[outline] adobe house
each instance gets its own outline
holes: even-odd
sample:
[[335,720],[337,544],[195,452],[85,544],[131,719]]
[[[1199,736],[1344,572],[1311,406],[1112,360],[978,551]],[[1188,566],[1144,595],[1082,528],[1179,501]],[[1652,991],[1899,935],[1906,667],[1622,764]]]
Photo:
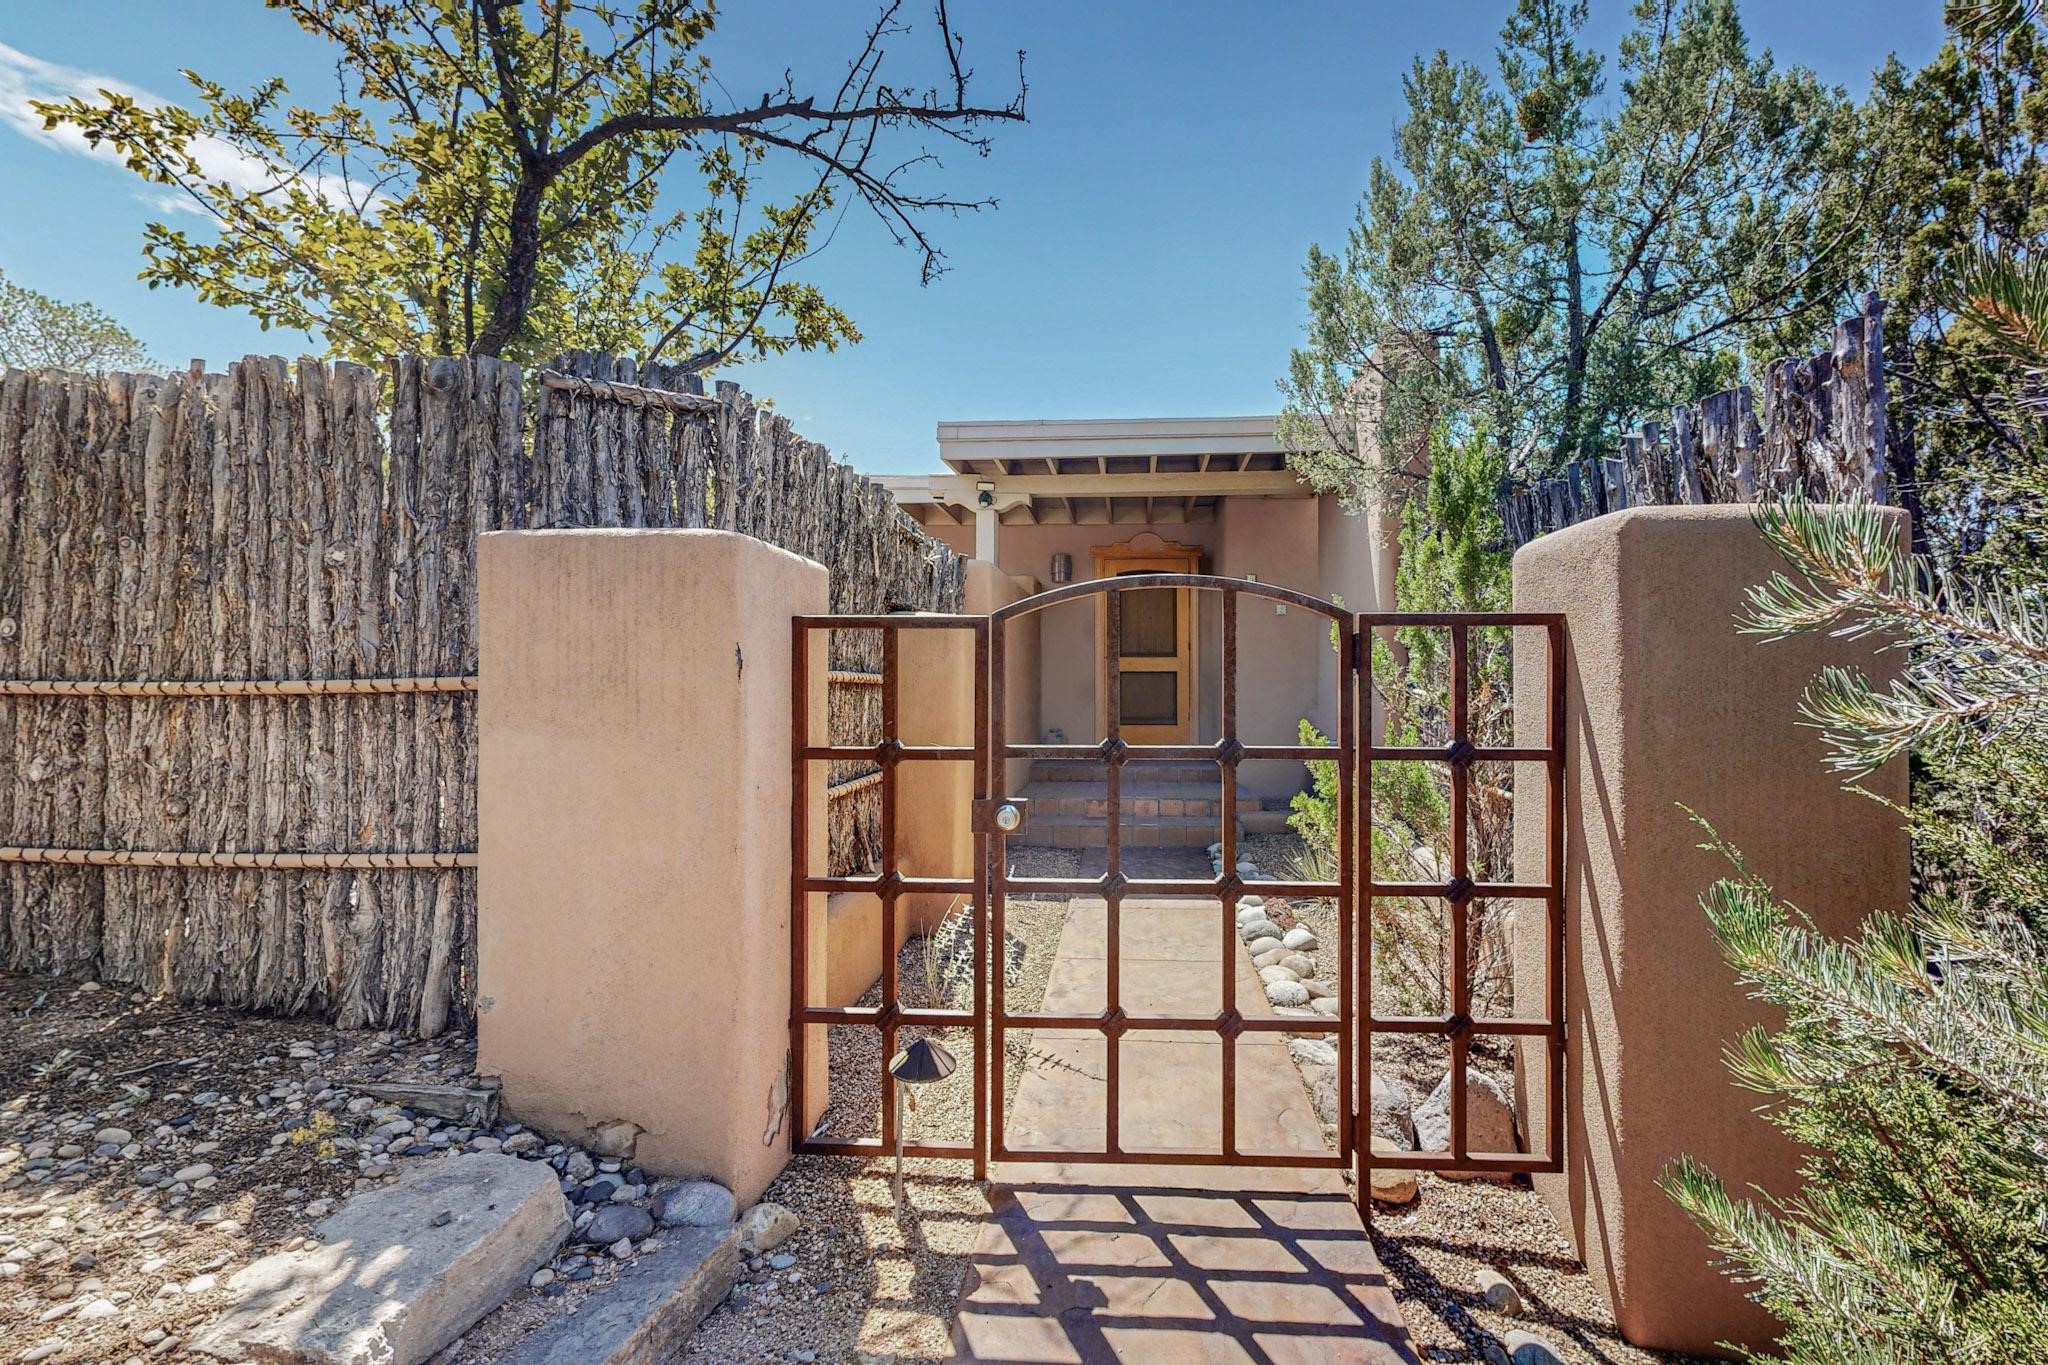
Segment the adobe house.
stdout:
[[[1372,517],[1343,512],[1335,496],[1318,494],[1289,471],[1273,415],[1233,417],[944,422],[936,429],[943,472],[878,479],[913,518],[961,554],[995,567],[1019,595],[1106,576],[1167,572],[1246,578],[1340,601],[1355,610],[1390,609],[1393,542]],[[1220,595],[1154,588],[1125,594],[1118,641],[1122,734],[1133,743],[1207,744],[1221,735]],[[1100,599],[1055,607],[1019,623],[1028,633],[1008,662],[1006,711],[1015,742],[1089,743],[1106,733],[1104,669],[1111,643]],[[1331,735],[1337,722],[1336,673],[1323,623],[1268,602],[1239,624],[1239,726],[1245,742],[1292,743],[1302,718]],[[1217,785],[1213,764],[1153,764],[1126,809],[1126,836],[1141,846],[1204,846],[1217,837],[1214,816],[1195,787]],[[1069,845],[1101,841],[1100,820],[1089,821],[1086,803],[1100,766],[1036,763],[1010,781],[1039,802],[1022,843]],[[1242,767],[1243,819],[1248,831],[1279,829],[1307,773],[1299,763],[1258,763]],[[977,612],[1000,603],[969,601]]]

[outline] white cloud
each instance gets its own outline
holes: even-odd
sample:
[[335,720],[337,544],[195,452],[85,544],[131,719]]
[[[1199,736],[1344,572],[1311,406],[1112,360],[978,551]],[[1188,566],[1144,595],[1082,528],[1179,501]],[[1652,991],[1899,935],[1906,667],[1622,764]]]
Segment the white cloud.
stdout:
[[[93,144],[69,124],[46,130],[43,118],[30,106],[32,100],[57,101],[76,96],[95,101],[106,91],[125,95],[148,107],[175,103],[120,79],[44,60],[0,42],[0,122],[23,136],[57,150],[121,166],[124,158],[110,146]],[[208,181],[224,181],[244,191],[272,189],[281,183],[278,168],[217,138],[200,138],[189,149]],[[194,212],[198,206],[180,191],[137,182],[138,196],[155,210],[167,212]],[[338,203],[350,200],[338,177],[314,177],[310,183],[319,192]]]

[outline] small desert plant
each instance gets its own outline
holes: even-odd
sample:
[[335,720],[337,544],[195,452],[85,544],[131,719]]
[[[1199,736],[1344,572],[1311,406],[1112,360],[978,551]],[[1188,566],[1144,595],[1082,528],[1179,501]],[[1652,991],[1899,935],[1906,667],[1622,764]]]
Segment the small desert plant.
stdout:
[[974,907],[956,902],[919,941],[917,963],[925,1001],[932,1008],[961,1008],[972,993]]
[[331,1114],[323,1110],[317,1112],[301,1127],[291,1130],[288,1141],[294,1146],[302,1146],[309,1143],[315,1144],[316,1155],[323,1161],[333,1159],[338,1152],[333,1140],[339,1126]]

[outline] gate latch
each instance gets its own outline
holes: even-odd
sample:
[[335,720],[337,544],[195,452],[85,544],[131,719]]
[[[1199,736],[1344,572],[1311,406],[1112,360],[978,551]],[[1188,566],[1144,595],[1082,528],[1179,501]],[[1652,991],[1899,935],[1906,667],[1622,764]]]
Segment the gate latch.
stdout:
[[971,831],[978,834],[1013,835],[1022,832],[1027,825],[1030,803],[1028,799],[1012,797],[997,799],[977,799],[972,803],[971,820]]

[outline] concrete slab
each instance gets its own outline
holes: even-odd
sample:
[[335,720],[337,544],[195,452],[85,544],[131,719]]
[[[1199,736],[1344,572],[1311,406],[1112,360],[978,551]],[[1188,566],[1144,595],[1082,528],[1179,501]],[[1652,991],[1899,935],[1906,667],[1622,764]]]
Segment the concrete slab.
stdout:
[[[1411,1365],[1420,1360],[1340,1171],[1328,1168],[1109,1165],[1057,1160],[1057,1152],[1101,1147],[1105,1126],[1107,1041],[1095,1032],[1038,1030],[1004,1130],[1009,1147],[1046,1150],[1053,1160],[993,1163],[992,1220],[984,1226],[965,1278],[952,1339],[956,1360],[1026,1365],[1239,1365]],[[1131,1015],[1211,1012],[1220,993],[1224,951],[1232,953],[1238,1008],[1249,1018],[1274,1016],[1215,899],[1127,900],[1122,917],[1121,1002]],[[1126,1150],[1220,1152],[1223,1041],[1214,1034],[1136,1029],[1122,1039],[1119,1120]],[[1237,1038],[1237,1136],[1241,1152],[1310,1154],[1326,1151],[1309,1096],[1280,1033]],[[1105,910],[1100,901],[1073,901],[1048,982],[1048,1009],[1101,1008]]]
[[313,1229],[319,1246],[265,1257],[227,1280],[236,1304],[191,1343],[191,1349],[225,1359],[290,1362],[294,1365],[419,1365],[504,1300],[559,1249],[570,1228],[556,1174],[548,1165],[495,1154],[469,1154],[421,1164],[392,1184],[354,1197]]
[[[1130,1016],[1196,1016],[1216,1013],[1222,993],[1223,953],[1230,953],[1236,1007],[1247,1019],[1276,1017],[1219,901],[1209,898],[1134,898],[1124,902],[1120,919],[1120,1003]],[[1123,1037],[1119,1072],[1121,1145],[1129,1151],[1221,1151],[1223,1041],[1214,1033],[1134,1029]],[[1107,1120],[1107,1040],[1095,1031],[1038,1029],[1032,1036],[1031,1058],[1005,1120],[1005,1145],[1013,1152],[1086,1152],[1104,1145]],[[1280,1034],[1241,1034],[1235,1042],[1237,1150],[1263,1154],[1326,1152],[1312,1102]],[[1107,996],[1106,907],[1099,897],[1072,901],[1048,978],[1044,1012],[1084,1012],[1101,1009]]]
[[553,1365],[572,1361],[584,1365],[652,1365],[676,1359],[698,1324],[731,1290],[740,1268],[739,1229],[735,1223],[717,1227],[668,1229],[658,1233],[659,1247],[625,1268],[608,1288],[586,1300],[573,1316],[558,1315],[501,1358],[501,1365]]
[[1238,1172],[1266,1183],[1336,1185],[1319,1193],[1265,1191],[1235,1182],[1227,1192],[1184,1187],[1188,1177],[1213,1181],[1219,1170],[1113,1166],[1099,1171],[1125,1183],[1116,1189],[1051,1181],[998,1190],[965,1279],[953,1334],[954,1360],[1012,1365],[1108,1365],[1281,1362],[1297,1365],[1416,1365],[1418,1355],[1350,1198],[1333,1174],[1318,1172]]

